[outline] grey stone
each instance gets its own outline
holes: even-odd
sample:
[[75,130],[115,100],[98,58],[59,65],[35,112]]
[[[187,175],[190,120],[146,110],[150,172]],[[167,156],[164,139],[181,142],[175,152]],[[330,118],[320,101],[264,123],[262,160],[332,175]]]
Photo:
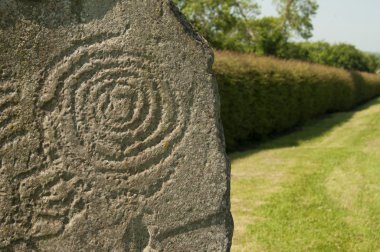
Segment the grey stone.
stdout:
[[211,71],[213,59],[212,52],[202,38],[193,31],[170,1],[164,0],[0,0],[0,251],[229,251],[232,232],[232,221],[229,208],[229,165],[224,150],[223,134],[219,116],[219,101],[216,83]]

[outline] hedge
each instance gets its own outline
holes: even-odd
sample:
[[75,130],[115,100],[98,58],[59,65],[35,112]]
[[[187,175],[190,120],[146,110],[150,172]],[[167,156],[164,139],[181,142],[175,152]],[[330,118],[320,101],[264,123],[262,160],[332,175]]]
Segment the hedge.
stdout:
[[310,119],[328,113],[349,110],[354,106],[380,95],[380,76],[373,74],[343,70],[331,67],[296,61],[288,61],[265,57],[257,57],[253,55],[228,52],[216,52],[214,71],[217,77],[221,99],[221,115],[224,127],[227,149],[232,151],[245,144],[257,139],[262,139],[272,134],[279,133],[301,124]]

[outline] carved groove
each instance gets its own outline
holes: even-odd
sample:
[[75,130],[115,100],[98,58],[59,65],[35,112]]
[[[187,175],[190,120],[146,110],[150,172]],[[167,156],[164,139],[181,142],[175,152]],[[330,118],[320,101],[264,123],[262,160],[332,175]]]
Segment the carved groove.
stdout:
[[161,78],[157,65],[143,57],[122,47],[122,41],[118,36],[107,40],[80,46],[69,55],[67,55],[52,68],[43,84],[41,92],[40,106],[49,110],[47,122],[57,131],[62,146],[75,146],[85,149],[91,158],[92,165],[100,172],[114,172],[132,175],[142,172],[157,165],[169,157],[176,145],[183,138],[189,116],[189,112],[180,99],[176,100],[167,80]]
[[16,85],[13,83],[5,82],[0,84],[0,149],[6,145],[12,143],[20,137],[25,136],[26,132],[22,127],[22,126],[19,114],[21,109],[19,102],[19,97]]
[[57,172],[53,170],[42,173],[35,177],[31,177],[23,181],[20,186],[20,197],[22,200],[33,199],[34,208],[39,210],[33,214],[34,224],[29,228],[28,232],[33,240],[38,240],[49,239],[59,235],[64,231],[65,227],[74,216],[81,214],[84,210],[84,206],[82,197],[85,196],[85,184],[73,174],[65,172]]
[[[122,181],[114,195],[123,198],[123,204],[128,204],[136,199],[149,198],[159,192],[175,171],[177,161],[172,158],[177,148],[181,145],[186,134],[191,115],[190,109],[193,101],[192,86],[187,87],[187,98],[178,95],[160,65],[149,55],[123,47],[126,38],[118,34],[102,34],[91,39],[76,42],[52,60],[48,67],[43,73],[38,92],[38,115],[42,115],[41,124],[41,153],[40,165],[31,162],[30,154],[27,163],[28,169],[14,176],[12,180],[17,182],[11,192],[0,190],[0,200],[14,194],[13,206],[22,205],[22,211],[16,215],[28,217],[18,220],[12,220],[15,209],[4,214],[4,225],[12,237],[0,238],[0,249],[11,249],[20,244],[37,249],[37,242],[61,236],[77,216],[84,216],[88,208],[90,195],[94,193],[91,182],[84,181],[85,176],[94,172],[98,172],[97,176],[104,178],[111,177],[110,181],[118,179]],[[15,85],[0,82],[0,150],[28,133],[23,127],[21,119],[20,96]],[[141,219],[130,223],[128,247],[141,249],[147,245],[145,240],[140,241],[135,236],[134,225],[139,225]],[[142,187],[135,186],[134,181],[141,181],[146,178],[148,182]],[[158,238],[164,240],[175,231],[166,232]],[[145,229],[140,232],[145,236],[150,235]],[[17,225],[24,227],[17,234]],[[72,164],[77,160],[81,164]]]

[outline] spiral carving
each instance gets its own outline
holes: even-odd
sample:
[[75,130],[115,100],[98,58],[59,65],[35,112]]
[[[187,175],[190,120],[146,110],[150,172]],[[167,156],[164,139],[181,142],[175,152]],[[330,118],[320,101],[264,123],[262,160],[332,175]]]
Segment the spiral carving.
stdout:
[[40,104],[50,110],[47,121],[51,128],[55,129],[58,140],[62,146],[80,147],[85,150],[92,164],[100,172],[121,172],[133,175],[144,171],[161,163],[171,155],[176,145],[184,136],[189,115],[183,100],[175,96],[174,92],[158,66],[154,61],[138,52],[130,51],[122,46],[123,42],[120,38],[116,37],[107,40],[79,46],[61,60],[51,69],[43,84]]

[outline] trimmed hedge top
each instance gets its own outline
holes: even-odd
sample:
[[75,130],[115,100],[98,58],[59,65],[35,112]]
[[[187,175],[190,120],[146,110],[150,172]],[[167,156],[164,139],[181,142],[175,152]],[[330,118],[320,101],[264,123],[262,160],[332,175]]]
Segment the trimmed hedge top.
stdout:
[[296,61],[288,61],[265,57],[257,57],[253,55],[227,52],[216,52],[216,59],[214,67],[218,82],[221,99],[221,110],[226,140],[227,148],[230,151],[236,150],[240,145],[245,144],[254,140],[261,139],[271,134],[285,131],[310,119],[327,113],[348,110],[354,106],[380,95],[380,76],[373,74],[343,70],[331,67]]

